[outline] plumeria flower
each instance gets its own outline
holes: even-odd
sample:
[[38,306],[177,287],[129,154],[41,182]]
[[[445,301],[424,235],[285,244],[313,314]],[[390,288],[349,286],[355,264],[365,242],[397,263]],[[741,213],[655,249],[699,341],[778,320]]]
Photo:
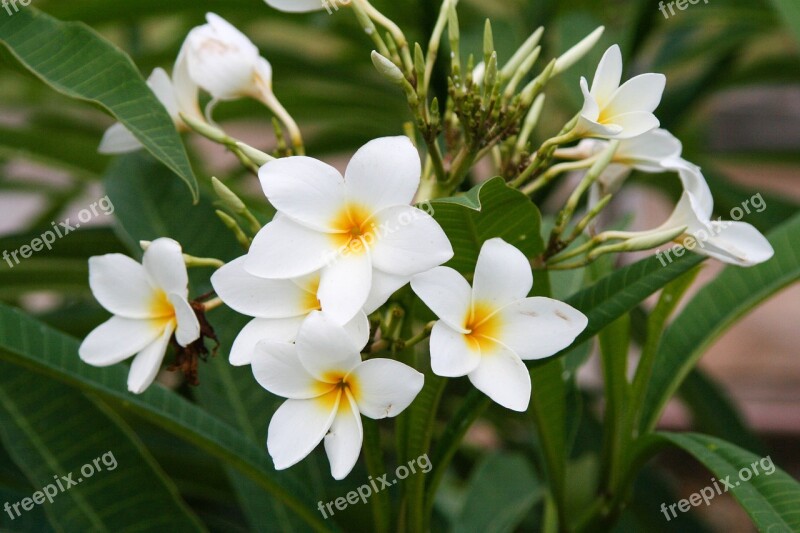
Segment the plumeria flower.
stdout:
[[[227,264],[215,272],[211,279],[215,291],[225,304],[238,312],[255,318],[242,329],[231,347],[230,363],[235,366],[251,364],[259,342],[266,339],[281,342],[294,342],[298,331],[304,319],[311,313],[323,309],[317,294],[321,275],[317,272],[295,279],[279,280],[262,278],[248,273],[244,268],[246,255]],[[365,312],[359,312],[344,327],[359,349],[368,341],[370,326]]]
[[458,272],[448,267],[438,267],[414,277],[411,282],[412,289],[439,318],[432,329],[430,341],[431,365],[434,374],[446,377],[467,376],[474,386],[500,405],[516,411],[526,411],[531,393],[530,375],[523,361],[551,356],[570,345],[587,324],[587,317],[568,305],[545,297],[527,297],[533,285],[530,265],[523,253],[498,237],[485,242],[479,254],[472,288]]
[[266,3],[272,7],[281,11],[294,13],[309,12],[320,10],[331,4],[336,5],[347,5],[353,0],[266,0]]
[[748,223],[737,221],[712,220],[713,200],[710,190],[700,168],[681,159],[677,159],[666,163],[679,173],[684,186],[684,191],[676,207],[668,220],[653,232],[662,231],[666,229],[684,227],[688,229],[674,241],[700,254],[708,256],[729,264],[747,267],[767,261],[774,255],[774,250],[770,243],[758,230]]
[[269,162],[261,168],[259,175],[266,196],[278,212],[272,221],[256,235],[243,268],[252,275],[273,279],[298,278],[320,270],[318,297],[324,311],[339,323],[349,322],[363,307],[370,308],[385,302],[392,293],[407,283],[411,276],[448,261],[453,255],[453,250],[443,230],[431,216],[410,204],[419,185],[421,169],[419,155],[407,137],[390,137],[371,141],[356,153],[347,168],[344,179],[336,169],[317,160],[301,156],[284,158]]
[[91,365],[101,367],[113,365],[135,355],[128,378],[128,389],[134,393],[141,393],[155,380],[173,333],[179,345],[185,347],[200,338],[200,324],[188,300],[188,277],[180,244],[171,239],[162,238],[153,242],[144,253],[142,265],[125,255],[113,254],[89,258],[90,288],[100,304],[115,316],[91,332],[80,346],[79,353],[82,360]]
[[424,376],[409,366],[393,360],[376,358],[362,362],[359,347],[354,346],[350,336],[321,312],[313,312],[302,325],[295,344],[264,341],[258,345],[259,354],[253,361],[254,374],[259,383],[270,392],[288,399],[276,412],[269,425],[267,446],[277,470],[289,468],[303,459],[324,439],[333,477],[338,480],[348,476],[359,456],[363,438],[361,415],[374,419],[394,417],[405,409],[422,389]]
[[586,79],[582,77],[580,82],[584,97],[584,103],[575,133],[588,137],[596,137],[612,139],[628,139],[645,133],[659,126],[659,122],[653,113],[659,104],[665,87],[666,79],[664,75],[653,73],[642,74],[631,79],[620,86],[623,66],[619,46],[614,45],[606,51],[597,68],[590,90]]
[[[197,89],[190,81],[186,80],[182,84],[174,83],[163,69],[156,67],[146,82],[159,101],[163,104],[174,123],[178,131],[189,131],[180,117],[181,113],[202,121],[204,120],[198,106]],[[105,133],[98,149],[101,154],[117,154],[131,152],[142,148],[141,144],[131,132],[120,122],[110,127]],[[183,92],[179,95],[179,91]]]
[[[660,173],[673,170],[673,165],[667,165],[680,157],[682,150],[682,144],[678,139],[665,129],[657,128],[636,137],[620,141],[611,162],[598,178],[595,185],[597,189],[596,194],[601,197],[616,192],[622,183],[634,169],[648,173]],[[586,159],[601,153],[607,148],[609,141],[594,139],[583,139],[574,147],[559,149],[555,151],[554,156],[565,159]]]
[[207,13],[206,18],[208,23],[192,29],[186,38],[176,63],[176,71],[188,76],[191,81],[210,94],[213,99],[212,104],[220,100],[229,100],[246,97],[251,97],[261,100],[272,95],[272,68],[269,62],[261,56],[257,47],[239,30],[222,18],[213,13]]

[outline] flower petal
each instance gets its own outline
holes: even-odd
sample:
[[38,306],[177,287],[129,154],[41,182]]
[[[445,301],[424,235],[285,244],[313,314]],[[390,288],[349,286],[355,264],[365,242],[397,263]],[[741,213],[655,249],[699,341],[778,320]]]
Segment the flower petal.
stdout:
[[701,219],[709,220],[713,212],[714,200],[710,189],[706,180],[701,171],[700,167],[678,157],[664,161],[664,167],[670,170],[674,170],[678,172],[680,179],[685,190],[691,193],[695,201],[694,205],[697,211],[697,216]]
[[394,360],[377,358],[365,361],[355,368],[348,377],[348,382],[353,381],[352,391],[360,412],[367,417],[374,419],[380,419],[395,416],[407,408],[421,390],[424,383],[424,375],[409,366]]
[[432,217],[422,210],[409,206],[395,206],[383,210],[376,214],[373,220],[377,226],[375,242],[370,244],[375,267],[390,274],[405,276],[411,276],[447,262],[453,257],[453,249],[444,231]]
[[606,50],[597,67],[591,88],[591,94],[601,107],[605,107],[612,97],[615,91],[619,88],[622,74],[623,65],[621,51],[618,45],[615,44]]
[[703,241],[696,234],[698,245],[692,249],[698,253],[712,257],[729,264],[747,267],[762,263],[773,257],[774,249],[766,238],[754,227],[748,223],[733,221],[712,221],[709,228],[713,234],[707,241]]
[[520,358],[510,348],[494,342],[490,350],[485,350],[481,357],[480,365],[473,371],[469,373],[468,377],[472,384],[495,402],[502,406],[515,411],[522,412],[526,411],[529,404],[531,393],[531,383],[530,376],[526,367]]
[[625,164],[645,172],[663,172],[665,168],[661,163],[671,159],[680,157],[682,150],[682,143],[665,129],[657,128],[642,135],[620,142],[617,150],[614,155],[614,161]]
[[303,323],[298,333],[296,342],[299,359],[312,376],[323,382],[331,382],[333,373],[340,379],[361,363],[360,349],[354,347],[352,338],[347,332],[324,313],[315,311],[310,314]]
[[365,347],[369,340],[370,330],[370,324],[367,316],[363,311],[357,313],[355,317],[350,321],[346,323],[343,327],[353,342],[353,344],[357,350],[361,350]]
[[187,55],[188,51],[188,44],[185,42],[179,52],[173,71],[172,77],[176,101],[178,106],[179,112],[188,116],[200,122],[206,122],[199,105],[199,87],[192,79],[189,72]]
[[161,289],[167,294],[174,293],[186,298],[188,297],[188,275],[182,253],[181,244],[169,238],[159,238],[151,243],[144,254],[142,263],[153,286]]
[[[269,425],[267,441],[268,451],[273,460],[276,470],[282,470],[292,466],[300,461],[313,451],[316,446],[320,443],[330,428],[338,410],[340,391],[336,390],[320,398],[308,400],[288,400],[282,404],[275,413]],[[329,396],[334,401],[327,401]]]
[[[243,256],[223,266],[212,275],[211,282],[216,292],[226,305],[238,312],[250,316],[262,318],[285,318],[304,315],[318,307],[317,296],[304,290],[308,280],[281,280],[262,278],[251,274],[244,269],[248,256]],[[319,275],[310,275],[318,279]]]
[[343,479],[351,472],[359,457],[363,441],[363,429],[360,415],[349,392],[346,392],[340,400],[339,408],[328,433],[324,439],[324,445],[330,464],[332,477],[337,480]]
[[364,306],[364,312],[368,314],[372,313],[385,304],[392,295],[410,282],[410,276],[399,276],[386,273],[378,269],[373,269],[372,276],[372,285],[370,293]]
[[251,321],[240,331],[233,344],[230,351],[230,364],[234,366],[242,366],[251,364],[256,353],[256,346],[263,340],[270,340],[278,342],[293,342],[296,338],[297,333],[305,317],[294,317],[283,319],[267,319],[257,318]]
[[471,307],[472,289],[462,275],[450,267],[437,267],[415,276],[411,280],[412,289],[423,302],[444,322],[451,328],[462,333],[468,333],[464,326],[469,316]]
[[256,353],[252,363],[252,369],[254,376],[260,385],[273,394],[290,399],[300,400],[314,398],[330,392],[336,386],[321,383],[308,373],[299,360],[296,346],[292,344],[266,340],[259,343],[256,348]]
[[180,121],[179,114],[180,111],[176,97],[174,87],[171,79],[164,69],[158,67],[153,70],[147,81],[148,85],[158,99],[164,106],[173,121],[177,123]]
[[584,100],[582,108],[580,112],[581,118],[589,121],[595,124],[600,114],[600,108],[597,102],[590,92],[586,78],[581,77],[580,81],[580,85]]
[[542,297],[532,297],[514,303],[501,310],[502,338],[497,339],[509,348],[524,360],[548,357],[571,345],[575,338],[586,328],[588,321],[586,316],[567,304],[553,299]]
[[172,335],[175,330],[175,322],[170,322],[164,330],[162,335],[156,340],[139,352],[133,360],[131,365],[127,382],[128,390],[135,394],[140,394],[146,390],[152,383],[158,374],[167,349],[168,344]]
[[470,341],[466,335],[451,328],[442,321],[438,321],[433,327],[431,334],[430,343],[431,368],[436,375],[447,377],[460,377],[468,374],[477,368],[481,360],[481,352],[478,344]]
[[174,309],[177,322],[176,339],[180,346],[185,347],[200,338],[200,324],[196,314],[186,299],[179,295],[172,293],[167,296]]
[[324,312],[340,324],[350,321],[363,307],[367,300],[371,289],[373,268],[369,252],[365,247],[360,253],[348,251],[341,255],[331,264],[322,270],[318,293],[318,297]]
[[629,139],[643,134],[658,127],[660,124],[659,120],[653,114],[648,112],[635,111],[613,116],[610,116],[607,120],[606,127],[610,129],[616,127],[618,131],[606,137],[613,139]]
[[358,150],[349,163],[345,175],[345,186],[349,200],[368,207],[373,213],[388,207],[410,204],[419,186],[421,173],[421,166],[419,153],[408,137],[404,136],[378,138],[369,142]]
[[659,106],[666,84],[666,77],[659,73],[645,73],[630,79],[619,88],[605,107],[605,115],[610,116],[625,114],[631,112],[642,112],[651,113]]
[[475,269],[473,284],[472,299],[473,305],[478,302],[488,305],[494,309],[498,309],[515,301],[526,298],[533,285],[533,278],[530,263],[521,251],[498,237],[485,241],[481,248]]
[[320,269],[332,258],[336,258],[337,250],[334,241],[326,234],[305,227],[278,213],[255,237],[244,264],[245,270],[253,275],[266,278],[287,279],[307,275]]
[[150,318],[154,316],[153,303],[155,292],[149,281],[144,268],[136,261],[122,254],[108,254],[101,256],[97,256],[89,258],[89,282],[93,295],[104,308],[114,314],[122,317],[138,319]]
[[294,221],[314,230],[325,232],[336,231],[334,222],[346,205],[344,180],[339,172],[333,167],[315,159],[303,156],[294,156],[267,162],[259,171],[259,178],[266,196],[277,210]]
[[321,0],[266,0],[267,4],[276,9],[286,12],[296,13],[316,11],[322,9],[327,5]]
[[104,135],[98,148],[98,153],[107,155],[128,153],[142,149],[142,145],[138,140],[122,123],[115,123],[105,131]]
[[79,353],[81,360],[93,366],[102,367],[113,365],[132,356],[146,347],[161,336],[168,321],[158,319],[150,320],[144,320],[132,319],[114,316],[93,330],[85,339],[80,346]]

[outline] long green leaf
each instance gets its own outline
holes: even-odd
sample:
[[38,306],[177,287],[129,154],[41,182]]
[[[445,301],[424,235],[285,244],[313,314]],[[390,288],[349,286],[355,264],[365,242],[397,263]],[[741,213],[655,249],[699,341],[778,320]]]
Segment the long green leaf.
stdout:
[[174,393],[159,386],[152,386],[142,395],[133,395],[125,392],[127,371],[121,365],[105,368],[94,368],[84,364],[78,358],[78,341],[46,326],[19,311],[0,304],[0,358],[50,376],[118,403],[123,407],[165,429],[171,433],[219,458],[243,473],[273,495],[317,531],[330,531],[336,525],[323,522],[316,513],[314,503],[301,500],[296,495],[305,492],[286,475],[276,472],[268,459],[265,449],[249,440],[227,423],[211,415]]
[[729,327],[753,308],[783,288],[800,279],[800,214],[796,216],[769,234],[769,239],[775,251],[775,255],[771,260],[751,268],[728,267],[717,278],[702,289],[667,330],[660,346],[642,410],[642,428],[654,428],[663,408],[707,348]]
[[[786,473],[775,466],[770,457],[761,457],[722,440],[704,435],[691,433],[682,434],[658,433],[659,437],[688,452],[715,474],[716,482],[709,482],[707,494],[709,498],[715,487],[719,487],[718,492],[729,492],[738,500],[760,531],[767,532],[787,532],[800,530],[800,484]],[[728,490],[722,480],[733,486]],[[704,504],[702,498],[699,503]]]
[[101,106],[129,129],[148,151],[179,176],[188,186],[194,199],[198,194],[198,185],[182,142],[167,111],[148,87],[136,67],[127,55],[83,23],[60,21],[31,7],[24,7],[11,16],[0,16],[0,40],[17,60],[41,80],[60,93]]
[[[126,424],[106,406],[87,398],[77,390],[7,363],[0,364],[0,437],[17,464],[36,487],[47,487],[53,500],[44,506],[54,527],[66,531],[132,531],[161,529],[179,532],[200,531],[206,530],[180,498],[176,489]],[[61,491],[53,476],[60,482],[66,476],[77,484]]]

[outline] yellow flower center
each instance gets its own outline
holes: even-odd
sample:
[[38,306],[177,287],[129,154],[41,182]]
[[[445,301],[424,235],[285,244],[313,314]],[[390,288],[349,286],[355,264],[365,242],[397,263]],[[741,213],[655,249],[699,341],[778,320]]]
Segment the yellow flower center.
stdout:
[[362,254],[374,240],[374,223],[370,220],[371,212],[363,206],[353,203],[349,203],[335,216],[331,224],[332,228],[338,232],[331,235],[338,250],[349,253]]
[[175,311],[166,294],[163,290],[156,290],[151,300],[150,307],[151,316],[155,318],[171,318],[175,316]]
[[321,310],[321,303],[319,300],[317,295],[320,282],[320,278],[319,273],[310,277],[308,281],[299,287],[304,291],[302,305],[303,308],[309,312],[316,310]]
[[465,334],[468,341],[475,349],[482,349],[499,337],[502,326],[502,322],[499,315],[494,307],[488,304],[481,302],[475,302],[472,306],[471,311],[465,322],[464,327],[469,333]]
[[341,409],[342,402],[349,401],[342,395],[347,394],[352,395],[353,399],[357,399],[358,389],[357,382],[353,376],[347,377],[344,373],[334,372],[322,377],[325,380],[317,382],[315,386],[320,395],[315,399],[321,408],[328,412],[334,409],[338,400]]

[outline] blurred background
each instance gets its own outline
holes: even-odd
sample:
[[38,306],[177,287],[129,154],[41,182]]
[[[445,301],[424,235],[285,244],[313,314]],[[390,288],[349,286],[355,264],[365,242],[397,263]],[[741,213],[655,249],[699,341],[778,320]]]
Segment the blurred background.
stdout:
[[[491,18],[501,63],[540,25],[546,26],[543,58],[556,56],[600,24],[608,28],[596,50],[548,87],[546,114],[536,133],[539,139],[551,136],[581,107],[579,76],[591,77],[601,53],[612,43],[621,44],[628,77],[642,72],[663,72],[669,77],[665,96],[657,113],[663,125],[684,142],[684,157],[702,166],[716,199],[716,213],[725,217],[745,200],[760,192],[768,207],[743,218],[765,232],[797,211],[800,198],[800,12],[787,3],[758,0],[713,0],[691,4],[667,18],[654,0],[602,0],[559,2],[552,0],[461,0],[462,52],[480,55],[484,18]],[[61,19],[84,21],[130,54],[145,77],[158,65],[170,70],[187,30],[204,22],[205,11],[216,11],[251,37],[274,67],[274,92],[303,128],[309,154],[343,167],[352,152],[370,138],[402,134],[402,123],[409,119],[404,98],[375,72],[369,58],[370,43],[346,9],[303,15],[283,15],[257,0],[69,0],[34,0],[33,6]],[[66,99],[4,61],[0,80],[0,251],[14,249],[105,196],[100,182],[112,159],[95,153],[103,132],[113,121],[102,112]],[[754,433],[750,438],[788,472],[800,479],[800,286],[793,286],[763,305],[715,343],[662,420],[663,427],[723,432],[711,406],[695,400],[706,387],[721,388]],[[39,254],[13,268],[0,262],[0,300],[26,309],[70,334],[83,335],[106,316],[88,293],[86,257],[125,249],[111,228],[114,217],[98,216],[49,252]],[[675,175],[636,175],[612,205],[612,213],[621,219],[636,211],[630,225],[635,229],[654,228],[668,216],[681,188]],[[234,157],[218,146],[192,137],[189,146],[204,187],[210,175],[225,176],[237,191],[263,206],[257,180],[242,171]],[[267,152],[276,148],[267,110],[255,103],[242,101],[218,105],[215,117],[233,135]],[[411,41],[423,41],[433,27],[439,4],[430,0],[374,1],[376,5],[401,26]],[[709,483],[710,474],[683,455],[675,453],[660,460],[672,476],[675,494],[690,494]],[[731,499],[698,510],[712,531],[750,531],[749,520]],[[580,376],[588,395],[601,393],[598,368],[589,363]],[[490,430],[477,425],[469,437],[475,446],[497,446]],[[444,68],[435,75],[435,90],[441,95],[447,88]],[[708,261],[700,280],[712,279],[721,267]],[[775,6],[779,4],[790,6],[783,14]]]

